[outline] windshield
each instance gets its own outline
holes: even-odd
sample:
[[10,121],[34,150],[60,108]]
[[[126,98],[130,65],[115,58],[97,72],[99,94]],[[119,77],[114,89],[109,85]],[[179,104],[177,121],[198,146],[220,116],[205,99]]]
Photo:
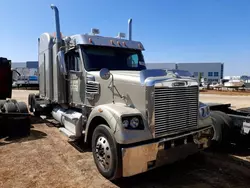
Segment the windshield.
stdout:
[[86,70],[89,71],[98,71],[103,68],[106,68],[110,70],[142,70],[146,69],[144,62],[143,56],[140,50],[136,50],[120,48],[109,47],[95,46],[83,46],[82,48],[82,52],[84,60],[84,65]]

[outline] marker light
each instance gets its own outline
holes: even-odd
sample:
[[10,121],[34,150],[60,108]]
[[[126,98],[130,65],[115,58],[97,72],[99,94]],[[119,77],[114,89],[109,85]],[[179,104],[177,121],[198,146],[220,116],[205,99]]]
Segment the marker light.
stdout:
[[89,43],[91,43],[92,45],[93,42],[91,38],[89,38]]
[[126,43],[124,42],[122,42],[123,46],[126,46]]
[[139,42],[138,46],[141,50],[142,48],[142,46]]
[[120,42],[118,41],[117,40],[117,45],[121,46],[120,45]]
[[[56,36],[56,32],[54,32],[53,35],[54,39]],[[61,38],[63,38],[63,35],[61,31],[60,34]]]
[[100,33],[99,29],[93,28],[91,28],[91,32],[94,36],[95,35]]
[[125,38],[126,36],[126,34],[124,33],[119,32],[117,37],[120,38]]
[[135,118],[132,118],[130,122],[130,126],[133,128],[137,128],[139,125],[139,119],[137,117],[133,117]]
[[114,41],[112,40],[110,40],[110,42],[113,46],[114,45]]
[[129,120],[125,119],[125,121],[124,119],[122,123],[124,128],[128,128],[129,124]]

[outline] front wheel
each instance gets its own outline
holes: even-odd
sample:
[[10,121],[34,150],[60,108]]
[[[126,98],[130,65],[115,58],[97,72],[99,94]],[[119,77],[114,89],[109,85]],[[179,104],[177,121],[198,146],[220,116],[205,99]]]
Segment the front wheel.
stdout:
[[93,133],[91,146],[92,144],[92,151],[95,163],[99,172],[106,178],[110,180],[114,180],[121,177],[121,152],[119,148],[119,144],[117,144],[112,133],[110,128],[108,126],[104,125],[101,125],[97,126]]

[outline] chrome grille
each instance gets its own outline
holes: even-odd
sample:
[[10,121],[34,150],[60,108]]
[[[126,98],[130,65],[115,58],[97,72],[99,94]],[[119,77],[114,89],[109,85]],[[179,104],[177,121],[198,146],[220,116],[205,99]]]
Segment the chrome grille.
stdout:
[[198,94],[199,88],[196,86],[192,86],[188,87],[183,87],[161,88],[155,88],[155,96],[154,100],[155,114],[155,136],[158,137],[177,132],[189,129],[197,126],[198,106]]

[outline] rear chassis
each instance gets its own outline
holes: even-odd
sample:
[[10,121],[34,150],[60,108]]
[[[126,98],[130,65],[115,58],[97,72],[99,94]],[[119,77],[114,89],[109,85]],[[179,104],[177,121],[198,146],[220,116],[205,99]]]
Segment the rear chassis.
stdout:
[[17,102],[16,100],[12,99],[11,100],[12,94],[13,72],[16,70],[11,70],[11,61],[6,58],[2,57],[0,57],[0,86],[1,84],[0,91],[0,136],[1,138],[6,137],[19,137],[28,136],[30,133],[30,115],[27,106],[24,102]]
[[250,108],[243,108],[234,110],[230,108],[231,106],[231,104],[219,104],[207,103],[207,105],[209,105],[211,111],[219,111],[224,113],[232,120],[229,126],[230,130],[230,135],[233,136],[237,134],[240,135],[249,135],[250,131]]

